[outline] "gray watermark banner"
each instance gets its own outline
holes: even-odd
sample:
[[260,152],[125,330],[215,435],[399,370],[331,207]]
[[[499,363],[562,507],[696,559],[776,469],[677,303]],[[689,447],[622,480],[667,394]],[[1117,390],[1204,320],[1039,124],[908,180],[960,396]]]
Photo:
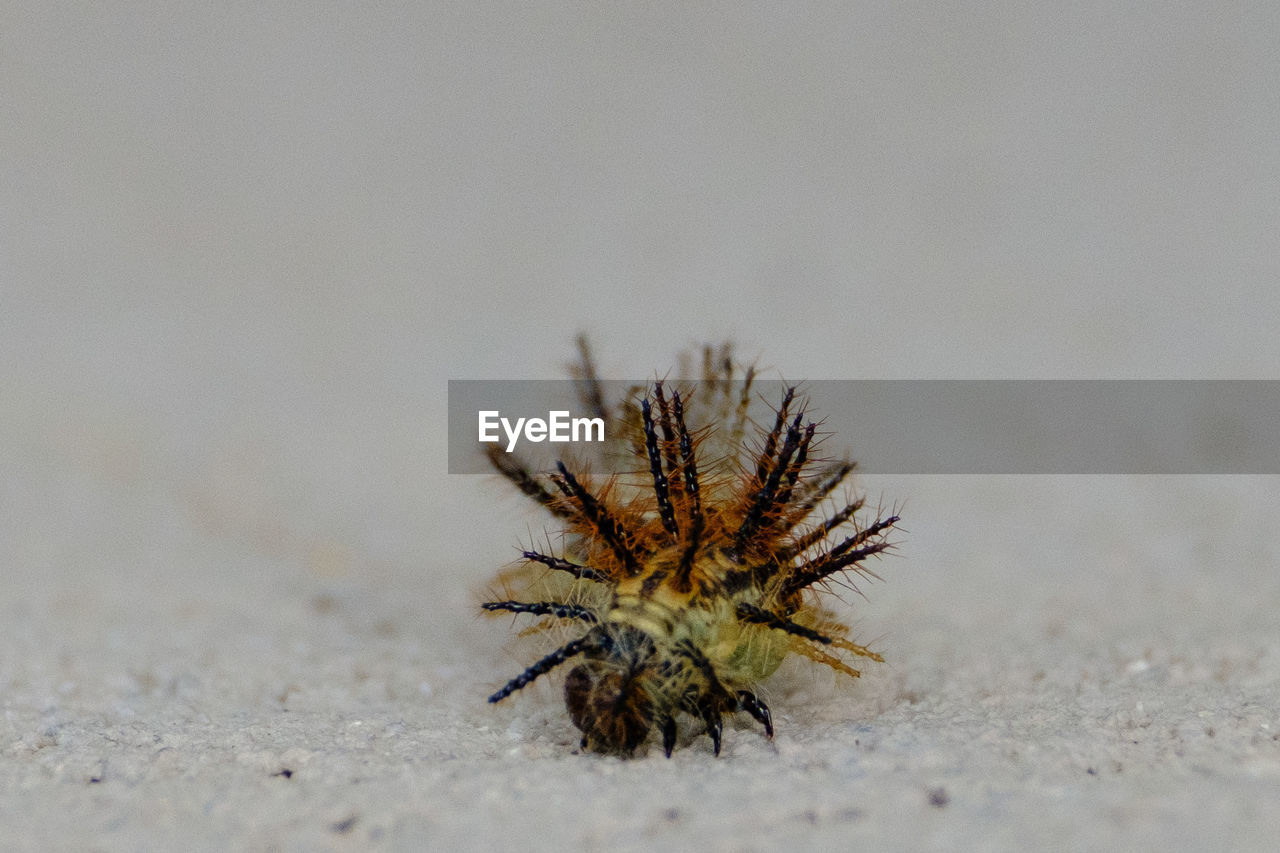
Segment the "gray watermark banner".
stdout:
[[[806,420],[818,423],[825,455],[855,459],[861,472],[876,474],[1280,474],[1280,381],[1236,380],[819,380],[797,384],[797,397],[805,400]],[[600,381],[602,409],[580,394],[584,387],[570,380],[450,380],[449,390],[448,472],[458,474],[492,473],[486,453],[509,453],[533,470],[552,470],[559,459],[589,460],[593,473],[620,473],[644,468],[630,444],[619,439],[623,403],[638,407],[640,398],[653,393],[651,381]],[[665,393],[680,392],[691,427],[731,428],[742,383],[666,380]],[[775,411],[790,383],[759,379],[751,386],[748,437],[772,426]]]

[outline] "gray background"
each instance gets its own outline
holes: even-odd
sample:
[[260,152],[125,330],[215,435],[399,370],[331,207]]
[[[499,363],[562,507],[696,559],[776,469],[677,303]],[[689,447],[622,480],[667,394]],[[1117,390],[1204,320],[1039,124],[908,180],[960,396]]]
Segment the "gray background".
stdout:
[[743,356],[786,378],[1276,378],[1280,185],[1280,16],[1274,3],[432,4],[8,3],[0,11],[0,147],[0,825],[13,849],[488,847],[623,849],[678,844],[713,849],[1063,848],[1266,849],[1280,822],[1280,580],[1273,477],[868,477],[862,485],[887,505],[906,500],[901,548],[849,602],[856,635],[888,658],[852,687],[806,667],[787,668],[766,686],[779,734],[771,745],[749,724],[730,726],[718,761],[699,738],[668,761],[653,752],[633,762],[582,755],[552,683],[493,708],[482,699],[529,660],[506,620],[476,616],[487,582],[548,525],[498,481],[445,474],[446,380],[560,377],[578,330],[590,332],[607,376],[664,373],[682,347],[733,337]]

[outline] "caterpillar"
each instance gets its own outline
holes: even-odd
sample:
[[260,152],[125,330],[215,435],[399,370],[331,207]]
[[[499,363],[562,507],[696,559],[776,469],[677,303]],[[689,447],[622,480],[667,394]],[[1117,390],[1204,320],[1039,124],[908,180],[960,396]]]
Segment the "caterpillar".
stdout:
[[[489,697],[496,704],[559,666],[572,663],[564,682],[564,704],[586,750],[629,757],[655,733],[669,758],[676,744],[682,714],[701,722],[718,757],[725,714],[747,713],[773,738],[771,710],[754,691],[792,652],[856,679],[851,657],[884,661],[880,654],[847,639],[848,629],[821,603],[831,584],[853,573],[877,577],[866,564],[893,547],[886,537],[900,519],[895,513],[860,522],[865,497],[832,503],[831,496],[854,473],[854,462],[820,456],[818,425],[807,417],[807,402],[796,386],[786,388],[768,426],[755,426],[748,418],[756,370],[738,371],[728,346],[703,349],[703,380],[696,390],[673,388],[658,379],[618,404],[612,418],[635,461],[633,474],[596,479],[560,461],[553,472],[540,475],[515,456],[493,446],[487,454],[495,470],[564,525],[561,553],[522,552],[527,576],[540,575],[522,597],[485,601],[482,610],[545,617],[541,627],[564,626],[573,638],[535,662]],[[582,404],[601,416],[609,414],[589,348],[580,338],[580,364],[575,371]]]

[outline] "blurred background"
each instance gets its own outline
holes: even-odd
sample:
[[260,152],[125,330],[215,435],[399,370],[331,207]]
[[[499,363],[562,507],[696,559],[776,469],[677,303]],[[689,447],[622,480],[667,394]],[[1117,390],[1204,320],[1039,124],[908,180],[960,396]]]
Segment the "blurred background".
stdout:
[[[680,349],[732,338],[741,356],[790,379],[1011,378],[1276,378],[1280,297],[1280,8],[1272,3],[826,3],[782,4],[404,3],[175,3],[4,3],[0,50],[0,602],[12,756],[47,707],[120,708],[166,690],[212,710],[283,694],[319,710],[374,690],[350,672],[372,645],[386,652],[370,681],[389,684],[393,701],[472,701],[520,659],[498,651],[505,629],[474,617],[476,595],[546,523],[498,481],[445,474],[446,380],[562,377],[578,332],[590,334],[604,375],[632,379],[667,371]],[[906,499],[904,544],[860,611],[909,681],[941,647],[983,655],[977,673],[1007,671],[997,649],[1036,648],[1050,622],[1103,668],[1215,651],[1234,668],[1277,651],[1236,637],[1275,618],[1275,481],[1269,478],[877,477],[863,485],[888,503]]]

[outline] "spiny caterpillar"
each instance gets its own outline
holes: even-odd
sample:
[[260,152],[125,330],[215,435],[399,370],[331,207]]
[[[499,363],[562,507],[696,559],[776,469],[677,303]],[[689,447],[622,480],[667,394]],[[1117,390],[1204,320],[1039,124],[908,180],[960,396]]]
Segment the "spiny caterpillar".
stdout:
[[[540,627],[573,626],[574,638],[536,662],[488,698],[495,704],[565,662],[576,661],[564,681],[565,702],[584,749],[630,756],[656,728],[668,758],[677,742],[677,715],[682,712],[702,721],[716,756],[721,752],[722,714],[746,711],[773,738],[771,711],[753,691],[792,651],[854,678],[860,675],[838,652],[883,661],[880,655],[847,639],[848,629],[817,601],[817,594],[850,572],[875,576],[863,563],[891,547],[885,537],[899,517],[879,517],[863,527],[855,518],[866,502],[861,496],[826,516],[820,509],[856,467],[851,461],[818,458],[817,424],[806,420],[805,403],[792,386],[784,392],[770,428],[746,429],[755,371],[749,368],[737,386],[727,344],[717,356],[705,348],[700,399],[709,415],[695,419],[694,400],[659,381],[621,403],[615,420],[636,460],[636,474],[594,481],[561,461],[545,479],[495,446],[488,453],[494,468],[565,524],[562,554],[524,550],[525,572],[538,567],[543,577],[527,583],[526,600],[493,600],[482,609],[548,617]],[[579,340],[582,362],[576,372],[582,404],[601,416],[607,414],[600,384],[584,340]]]

